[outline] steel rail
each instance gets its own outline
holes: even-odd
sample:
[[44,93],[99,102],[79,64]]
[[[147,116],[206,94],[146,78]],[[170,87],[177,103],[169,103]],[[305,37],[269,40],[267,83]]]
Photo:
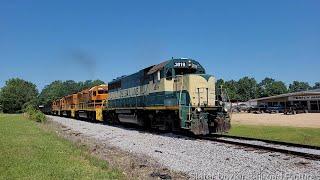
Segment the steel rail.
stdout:
[[[298,144],[284,142],[268,140],[252,138],[234,136],[224,135],[211,135],[207,136],[199,136],[198,139],[208,140],[213,141],[241,146],[254,148],[256,149],[265,150],[269,151],[276,152],[303,157],[309,159],[316,160],[320,160],[320,154],[315,154],[287,149],[283,148],[275,147],[278,145],[291,148],[302,148],[312,150],[320,150],[320,147]],[[258,141],[269,144],[270,145],[277,145],[272,147],[264,145],[260,145],[246,142],[236,141],[235,140],[257,141]],[[234,140],[227,140],[227,138],[232,139]]]
[[316,146],[301,144],[294,143],[281,141],[272,140],[256,138],[246,137],[241,136],[237,136],[221,134],[213,134],[215,135],[210,135],[212,136],[219,137],[230,138],[242,140],[255,141],[259,141],[272,144],[276,144],[281,145],[295,147],[299,148],[304,148],[311,149],[320,150],[320,146]]

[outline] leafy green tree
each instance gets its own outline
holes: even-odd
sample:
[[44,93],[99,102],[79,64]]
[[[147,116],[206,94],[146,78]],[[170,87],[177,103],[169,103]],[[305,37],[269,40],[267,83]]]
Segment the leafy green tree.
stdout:
[[310,84],[306,82],[294,81],[293,82],[293,83],[289,85],[289,92],[296,92],[303,91],[311,89],[310,85],[308,85]]
[[79,82],[80,88],[81,90],[93,87],[94,86],[100,85],[105,83],[104,82],[100,80],[93,80],[95,81],[89,80],[87,80],[83,82]]
[[12,113],[21,112],[23,108],[26,104],[36,104],[36,98],[38,94],[36,87],[37,86],[32,83],[18,78],[14,78],[7,80],[5,86],[1,89],[0,94],[0,103],[2,107],[4,113]]
[[231,81],[226,81],[224,85],[224,87],[227,91],[228,95],[231,101],[232,100],[239,100],[241,99],[238,93],[238,82],[237,82],[233,80],[229,80]]
[[239,95],[239,99],[242,101],[248,101],[249,99],[253,99],[258,97],[258,86],[256,80],[254,78],[244,77],[240,79],[239,80],[237,83],[237,94]]
[[288,91],[286,86],[284,82],[280,81],[275,81],[274,79],[266,77],[266,78],[261,81],[258,85],[259,86],[258,90],[259,88],[259,97],[265,97],[277,95],[285,93]]
[[314,86],[313,85],[312,89],[320,89],[320,82],[316,82]]
[[52,101],[63,97],[64,96],[79,92],[85,89],[90,88],[94,86],[104,84],[104,82],[100,80],[96,80],[92,81],[93,80],[88,80],[84,82],[76,82],[72,80],[68,80],[66,81],[55,81],[48,85],[44,87],[39,96],[39,103],[43,105],[49,105],[53,102]]
[[63,95],[64,94],[70,94],[78,92],[82,90],[82,88],[83,87],[79,86],[79,84],[72,80],[68,80],[62,83],[62,84],[64,91]]
[[221,87],[226,90],[227,93],[229,97],[229,99],[234,100],[239,100],[239,95],[237,93],[237,82],[233,80],[227,81],[222,80],[224,79],[218,79],[216,83],[216,89],[217,93],[220,87],[221,89]]
[[54,100],[62,97],[68,93],[66,89],[65,89],[62,81],[55,81],[50,84],[45,86],[43,90],[41,92],[38,98],[39,98],[39,100],[40,104],[47,105],[52,104],[50,103]]
[[222,85],[223,87],[225,83],[223,79],[219,79],[216,81],[215,88],[217,91]]

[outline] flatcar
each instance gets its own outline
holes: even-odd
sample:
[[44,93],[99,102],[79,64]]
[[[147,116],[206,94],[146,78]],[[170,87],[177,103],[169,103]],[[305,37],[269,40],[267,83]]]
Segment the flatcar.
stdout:
[[183,58],[173,59],[143,69],[133,74],[127,76],[123,76],[114,80],[108,84],[109,88],[108,108],[107,112],[112,121],[119,121],[125,123],[132,123],[150,128],[154,128],[170,130],[185,130],[190,131],[197,135],[214,133],[227,132],[230,128],[230,116],[223,104],[218,102],[216,98],[215,81],[215,77],[211,75],[206,74],[205,70],[201,64],[193,59]]

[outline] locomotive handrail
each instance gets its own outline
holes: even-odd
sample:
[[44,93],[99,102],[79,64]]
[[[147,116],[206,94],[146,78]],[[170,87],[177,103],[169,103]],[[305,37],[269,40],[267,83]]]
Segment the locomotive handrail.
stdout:
[[189,103],[189,106],[188,111],[189,109],[188,118],[189,116],[188,121],[191,121],[191,103]]
[[92,108],[101,107],[103,104],[103,102],[99,102],[93,101],[94,102],[86,103],[81,103],[83,108]]
[[182,114],[181,107],[181,102],[182,90],[184,81],[183,80],[183,76],[181,75],[177,75],[177,77],[181,78],[181,83],[179,97],[179,118],[182,119],[182,115],[180,114]]

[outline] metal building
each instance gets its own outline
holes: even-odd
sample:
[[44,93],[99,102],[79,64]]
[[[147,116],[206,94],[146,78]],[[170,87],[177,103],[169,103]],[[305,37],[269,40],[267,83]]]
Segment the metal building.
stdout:
[[262,104],[266,104],[270,106],[280,105],[286,108],[287,107],[294,104],[300,104],[304,106],[308,111],[309,112],[320,112],[320,89],[315,89],[313,90],[303,91],[299,92],[282,94],[274,96],[266,97],[250,100],[250,102],[255,102],[259,105]]

